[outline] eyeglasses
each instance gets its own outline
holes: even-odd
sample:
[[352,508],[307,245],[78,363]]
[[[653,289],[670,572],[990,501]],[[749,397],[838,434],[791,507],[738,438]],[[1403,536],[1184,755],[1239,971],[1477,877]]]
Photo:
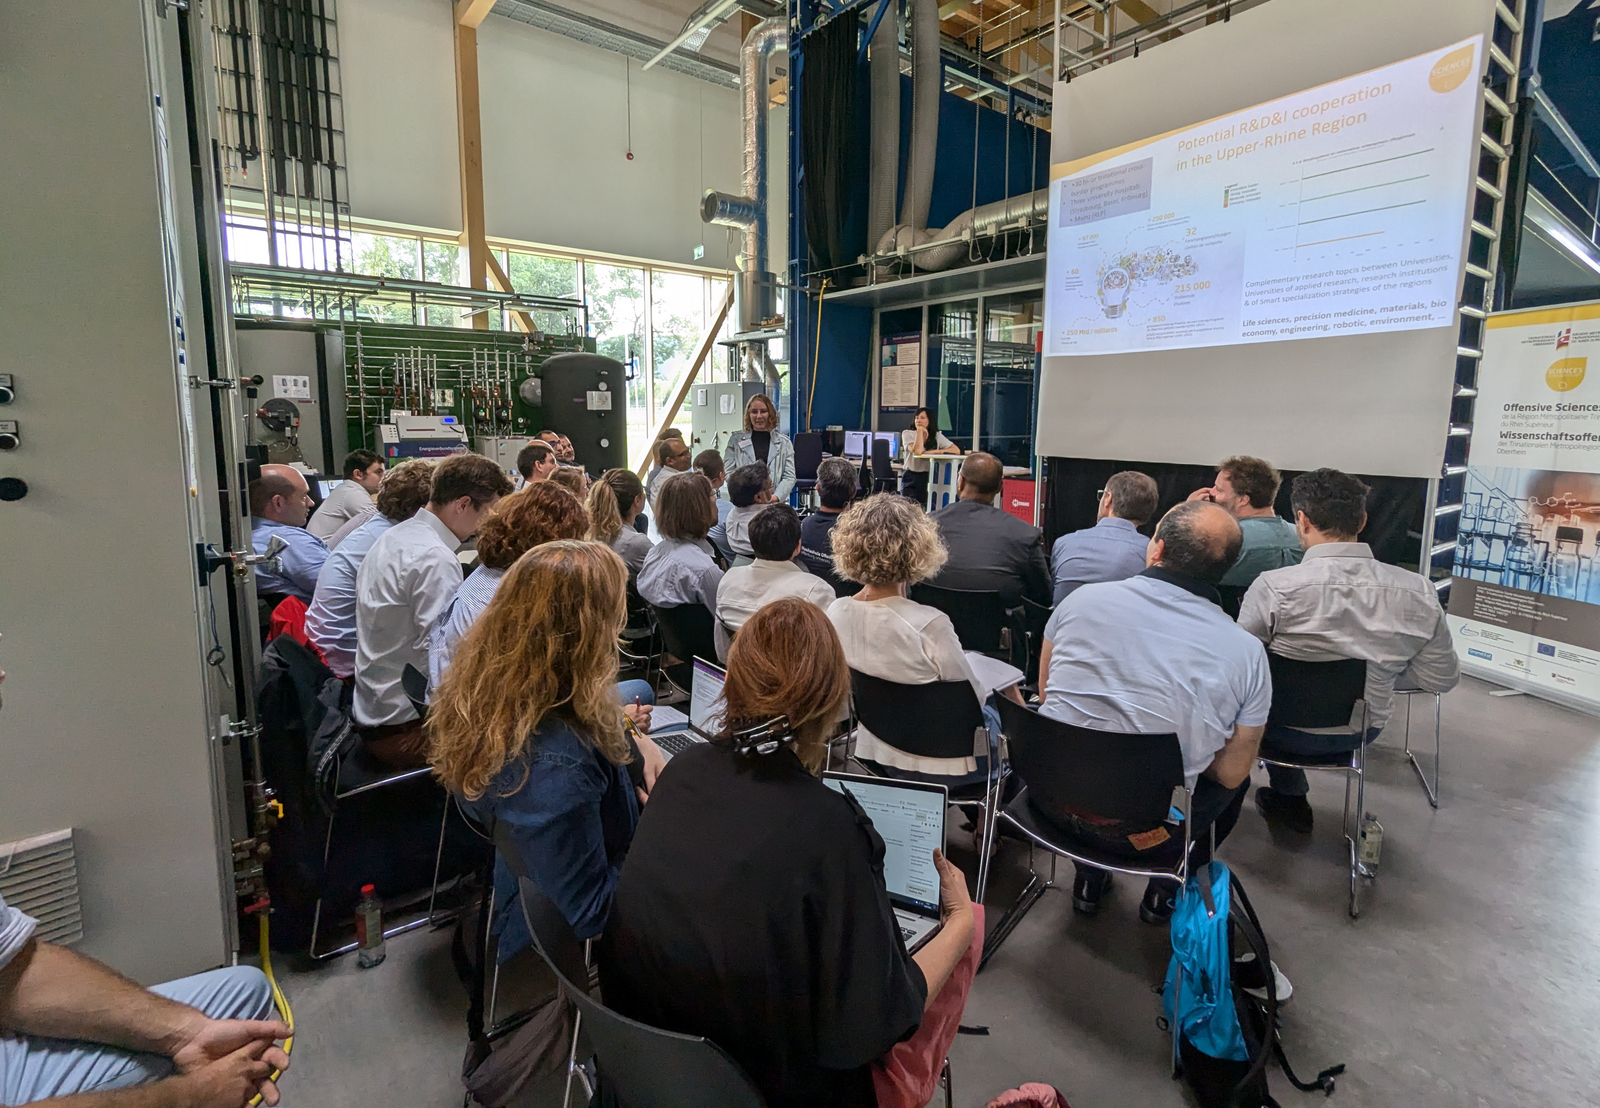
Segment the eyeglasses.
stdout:
[[1104,488],[1097,491],[1096,498],[1097,502],[1104,498],[1108,490]]

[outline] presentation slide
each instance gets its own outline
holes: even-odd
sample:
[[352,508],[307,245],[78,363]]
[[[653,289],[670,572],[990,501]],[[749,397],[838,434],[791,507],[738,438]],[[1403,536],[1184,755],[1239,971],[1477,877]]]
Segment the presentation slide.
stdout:
[[1087,355],[1204,347],[1442,327],[1453,324],[1477,137],[1476,118],[1482,35],[1447,47],[1172,132],[1055,166],[1052,173],[1044,354]]

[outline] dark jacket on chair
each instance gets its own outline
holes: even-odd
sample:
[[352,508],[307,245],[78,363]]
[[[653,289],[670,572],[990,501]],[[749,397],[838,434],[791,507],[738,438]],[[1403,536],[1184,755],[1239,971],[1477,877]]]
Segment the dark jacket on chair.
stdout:
[[995,507],[975,501],[965,500],[952,503],[932,514],[950,555],[941,572],[927,584],[948,589],[1001,593],[1004,600],[1013,606],[1023,597],[1049,608],[1053,592],[1040,530]]

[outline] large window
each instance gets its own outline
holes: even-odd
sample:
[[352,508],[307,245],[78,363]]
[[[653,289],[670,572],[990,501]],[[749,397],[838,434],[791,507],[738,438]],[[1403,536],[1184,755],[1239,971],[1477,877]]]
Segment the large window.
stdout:
[[[652,354],[653,358],[652,401],[652,420],[658,420],[664,416],[691,365],[707,328],[712,321],[706,318],[706,279],[697,275],[657,271],[652,276]],[[685,405],[680,407],[674,422],[686,431],[690,428],[690,408]]]
[[589,314],[590,333],[595,337],[598,352],[623,363],[628,379],[628,456],[634,458],[648,434],[651,414],[646,376],[647,354],[645,339],[648,331],[645,271],[641,268],[589,262],[585,266],[585,297]]

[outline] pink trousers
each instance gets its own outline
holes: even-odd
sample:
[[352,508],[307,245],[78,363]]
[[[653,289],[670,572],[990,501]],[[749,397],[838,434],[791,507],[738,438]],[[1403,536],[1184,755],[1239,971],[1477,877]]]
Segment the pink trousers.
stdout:
[[925,1011],[920,1027],[912,1038],[897,1045],[871,1068],[878,1108],[922,1108],[934,1095],[945,1061],[958,1029],[966,1001],[981,959],[984,937],[984,906],[974,903],[974,932],[971,944],[932,1003]]

